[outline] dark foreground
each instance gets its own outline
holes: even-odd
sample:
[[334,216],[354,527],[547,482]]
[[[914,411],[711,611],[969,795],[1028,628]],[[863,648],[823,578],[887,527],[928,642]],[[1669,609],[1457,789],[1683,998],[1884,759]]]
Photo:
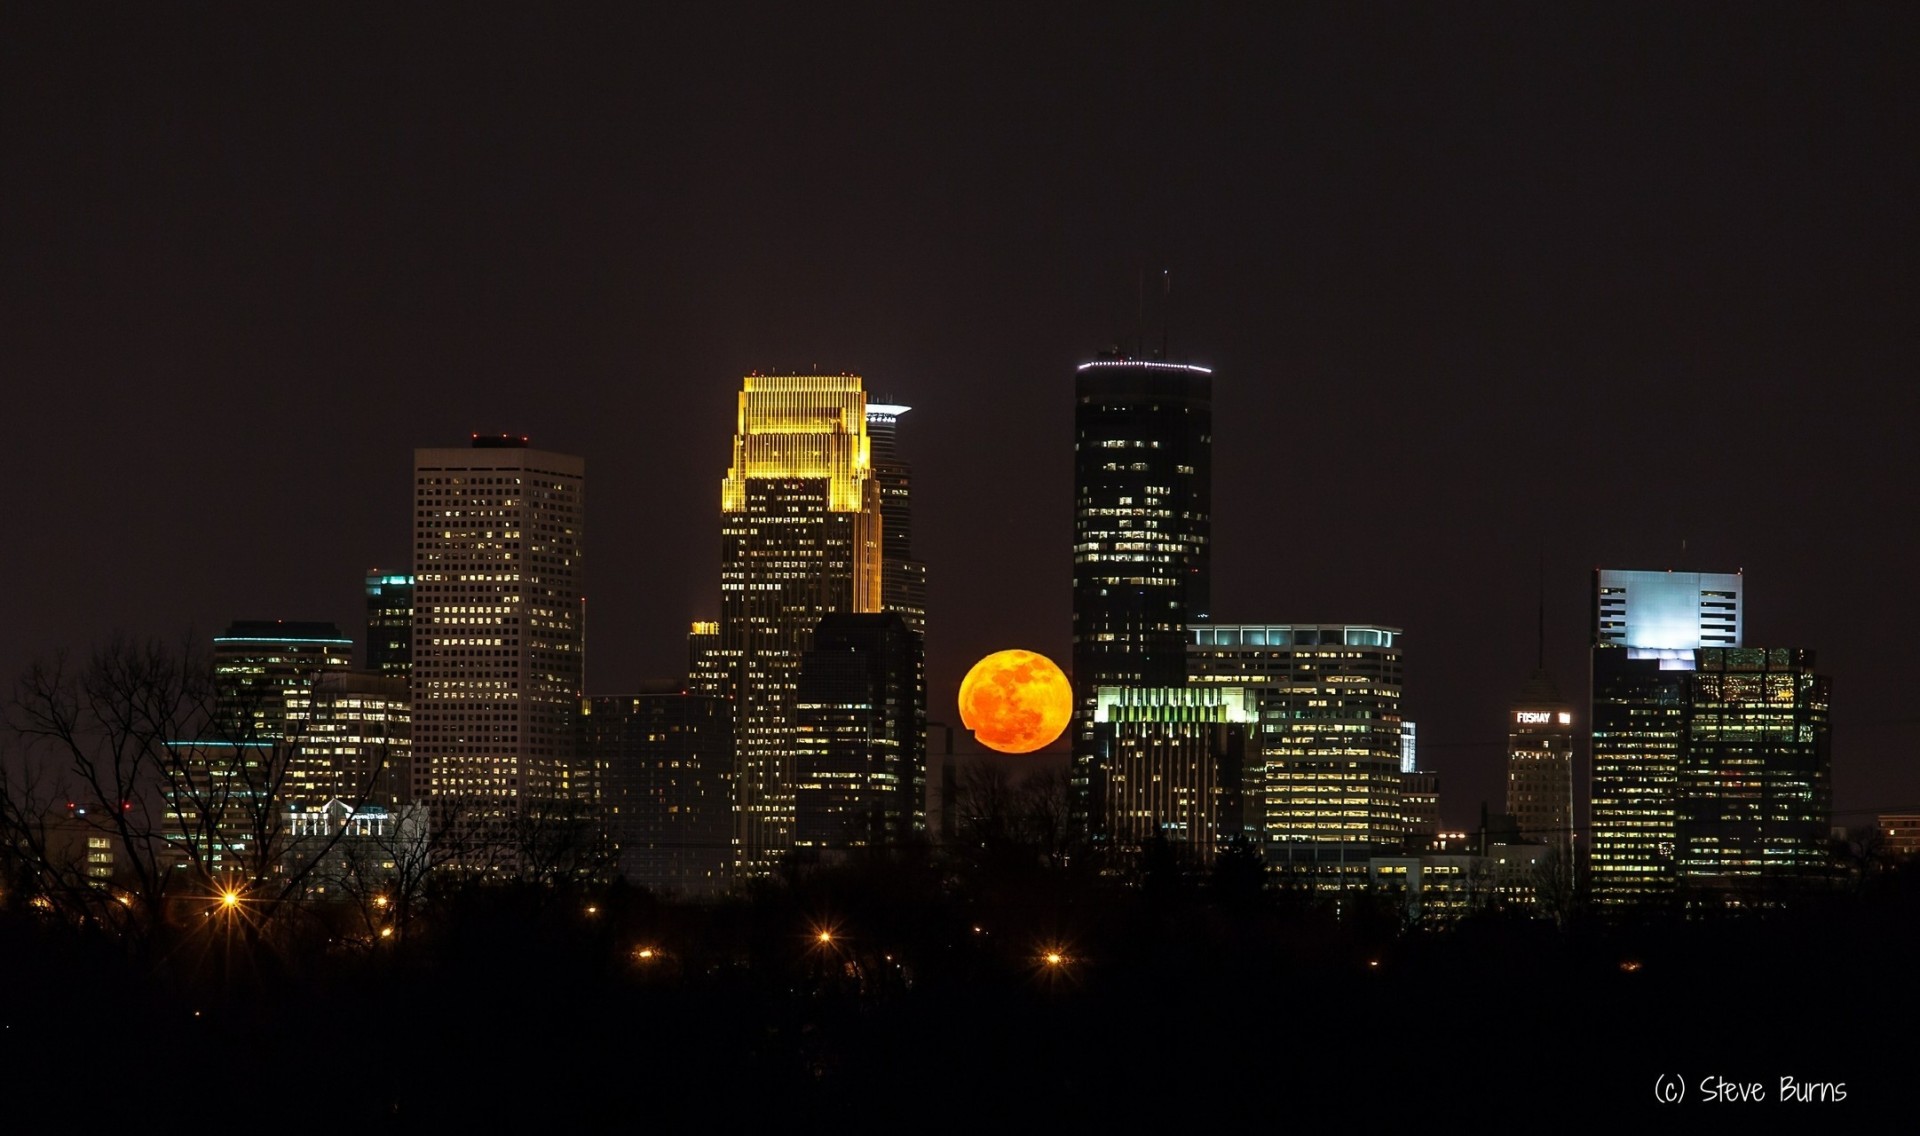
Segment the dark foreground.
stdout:
[[112,1128],[227,1116],[282,1130],[444,1130],[525,1122],[607,1131],[675,1121],[777,1129],[820,1116],[853,1130],[985,1120],[1129,1126],[1171,1119],[1214,1128],[1252,1114],[1255,1131],[1281,1130],[1332,1110],[1362,1132],[1388,1122],[1427,1119],[1528,1125],[1725,1111],[1770,1121],[1792,1112],[1817,1121],[1890,1117],[1906,1111],[1914,1060],[1907,1040],[1920,1016],[1920,875],[1890,875],[1884,887],[1763,916],[1567,928],[1487,913],[1446,932],[1404,931],[1386,910],[1199,883],[1161,888],[1038,887],[1011,894],[953,894],[928,875],[895,868],[846,870],[714,905],[668,903],[638,892],[478,888],[445,897],[407,937],[359,943],[314,926],[258,941],[216,922],[142,945],[10,909],[0,920],[0,1073],[11,1118],[67,1119]]

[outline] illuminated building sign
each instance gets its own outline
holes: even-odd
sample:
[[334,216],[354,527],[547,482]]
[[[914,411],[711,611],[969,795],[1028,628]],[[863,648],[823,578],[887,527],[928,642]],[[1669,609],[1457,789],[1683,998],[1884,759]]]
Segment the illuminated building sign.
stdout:
[[1570,712],[1534,711],[1514,711],[1515,725],[1537,725],[1552,724],[1557,720],[1558,724],[1565,725],[1571,724],[1571,716]]

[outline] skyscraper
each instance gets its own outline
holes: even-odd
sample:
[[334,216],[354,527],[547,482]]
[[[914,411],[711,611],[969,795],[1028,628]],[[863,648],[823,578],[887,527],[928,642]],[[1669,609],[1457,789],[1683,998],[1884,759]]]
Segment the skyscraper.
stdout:
[[1829,864],[1830,784],[1829,678],[1815,674],[1813,651],[1778,648],[1701,648],[1689,684],[1687,747],[1679,769],[1676,856],[1679,884],[1695,900],[1709,890],[1736,902],[1771,901],[1824,877]]
[[1140,847],[1150,840],[1162,840],[1196,863],[1210,863],[1224,846],[1247,837],[1245,775],[1258,717],[1257,699],[1246,689],[1221,685],[1165,688],[1102,687],[1096,692],[1095,743],[1101,758],[1096,783],[1101,793],[1092,811],[1103,827],[1099,833],[1120,847]]
[[367,669],[380,674],[405,678],[410,670],[412,617],[415,581],[412,575],[383,569],[372,569],[365,577],[365,592],[367,600]]
[[912,557],[911,465],[900,457],[897,445],[898,421],[911,407],[895,404],[869,402],[866,411],[874,474],[879,486],[883,524],[882,549],[882,603],[885,610],[900,613],[909,629],[924,636],[926,609],[926,565]]
[[620,872],[632,885],[690,895],[707,895],[724,889],[731,860],[732,806],[729,785],[733,750],[731,708],[725,698],[681,689],[679,683],[662,683],[637,694],[589,699],[584,718],[584,755],[594,763],[601,792],[600,809],[617,852]]
[[311,807],[339,799],[352,808],[363,804],[396,810],[411,802],[410,694],[405,677],[364,672],[333,672],[322,675],[312,684],[303,723],[291,755],[284,793],[290,802]]
[[277,853],[282,834],[276,824],[281,798],[297,788],[299,742],[308,731],[317,688],[324,679],[345,673],[351,664],[352,644],[332,623],[254,620],[236,621],[213,639],[214,707],[208,735],[168,739],[170,774],[165,780],[166,838],[179,861],[210,877],[262,873]]
[[1096,691],[1101,687],[1169,689],[1186,685],[1186,625],[1210,619],[1211,371],[1199,366],[1108,356],[1080,365],[1076,378],[1072,678],[1077,690],[1070,809],[1075,829],[1097,835],[1105,825],[1093,812],[1100,798],[1094,730]]
[[1248,762],[1256,771],[1246,792],[1269,864],[1313,871],[1331,864],[1326,883],[1350,868],[1353,883],[1364,883],[1367,856],[1397,850],[1404,839],[1401,700],[1403,665],[1402,631],[1378,625],[1322,624],[1213,624],[1191,626],[1188,662],[1194,683],[1246,687],[1255,697],[1259,710],[1258,752]]
[[299,730],[315,683],[321,674],[347,671],[351,665],[352,643],[333,623],[271,620],[236,621],[213,640],[217,729],[229,740],[244,742],[276,742]]
[[1571,854],[1573,825],[1573,707],[1562,700],[1557,686],[1544,669],[1537,669],[1508,710],[1507,779],[1506,812],[1515,819],[1521,838],[1548,844],[1558,849],[1563,859]]
[[1603,905],[1641,905],[1664,902],[1672,893],[1680,764],[1685,748],[1688,673],[1693,666],[1692,650],[1639,649],[1598,643],[1592,649],[1591,743],[1592,777],[1592,841],[1588,856],[1593,899]]
[[526,437],[474,435],[471,447],[415,450],[415,586],[411,674],[415,799],[433,806],[436,825],[481,824],[517,815],[529,802],[567,800],[574,794],[576,728],[583,676],[582,571],[585,485],[583,459],[531,448]]
[[795,696],[801,662],[823,617],[838,612],[877,612],[883,605],[883,530],[880,484],[873,472],[864,389],[859,375],[774,376],[751,374],[743,379],[731,465],[722,485],[722,589],[718,639],[706,647],[695,669],[726,686],[733,698],[736,732],[734,791],[736,807],[735,866],[743,874],[767,873],[791,852],[795,837]]
[[1596,569],[1593,576],[1590,734],[1592,841],[1588,855],[1593,896],[1602,905],[1639,905],[1664,902],[1672,895],[1675,880],[1680,766],[1687,748],[1687,709],[1696,649],[1705,646],[1731,647],[1741,645],[1744,615],[1742,574]]
[[867,614],[837,613],[823,617],[801,662],[795,702],[795,845],[814,854],[854,848],[904,844],[924,833],[926,777],[923,640],[897,611]]

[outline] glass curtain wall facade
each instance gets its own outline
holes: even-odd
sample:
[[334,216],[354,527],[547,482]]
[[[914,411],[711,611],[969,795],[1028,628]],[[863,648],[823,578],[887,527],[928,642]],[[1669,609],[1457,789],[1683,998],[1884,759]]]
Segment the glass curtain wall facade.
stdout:
[[1830,863],[1830,679],[1814,674],[1814,652],[1794,649],[1702,648],[1691,676],[1687,748],[1680,766],[1677,838],[1679,884],[1688,890],[1715,889],[1728,899],[1761,902],[1824,877]]
[[796,845],[811,855],[852,848],[903,845],[924,834],[926,785],[924,665],[920,635],[908,626],[900,612],[868,614],[836,613],[822,618],[800,668],[796,698]]
[[1069,811],[1072,828],[1100,842],[1111,827],[1100,811],[1099,756],[1094,738],[1096,690],[1103,687],[1169,689],[1186,685],[1186,625],[1210,619],[1212,374],[1204,367],[1108,356],[1079,366],[1076,378],[1072,649],[1072,678],[1076,691]]

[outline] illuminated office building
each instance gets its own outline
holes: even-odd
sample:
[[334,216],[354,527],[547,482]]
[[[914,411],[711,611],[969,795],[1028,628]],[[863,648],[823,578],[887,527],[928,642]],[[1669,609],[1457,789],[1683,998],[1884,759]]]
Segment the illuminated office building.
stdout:
[[583,720],[583,756],[594,765],[600,790],[599,810],[617,854],[620,873],[632,885],[685,895],[709,895],[724,890],[729,876],[733,827],[730,781],[733,748],[731,704],[724,698],[681,689],[678,683],[661,683],[638,694],[590,698]]
[[1593,580],[1590,728],[1592,835],[1588,858],[1592,895],[1597,904],[1613,907],[1657,905],[1671,900],[1675,883],[1681,764],[1688,744],[1687,707],[1696,648],[1740,646],[1743,629],[1743,576],[1739,573],[1704,573],[1595,569]]
[[119,850],[121,841],[111,808],[87,806],[78,802],[66,802],[63,807],[55,806],[46,812],[43,823],[44,847],[40,866],[55,879],[71,884],[83,881],[86,887],[106,890],[119,872],[123,857]]
[[374,568],[365,577],[365,591],[367,602],[367,669],[376,673],[404,678],[410,671],[414,577],[410,574]]
[[1920,814],[1896,813],[1892,814],[1881,814],[1876,817],[1876,826],[1881,837],[1883,854],[1891,859],[1902,860],[1920,856]]
[[1507,778],[1506,813],[1513,817],[1523,840],[1540,842],[1558,848],[1563,857],[1571,855],[1573,827],[1573,708],[1562,700],[1558,687],[1544,669],[1537,669],[1508,711]]
[[1431,847],[1441,829],[1440,790],[1437,771],[1403,770],[1400,775],[1401,791],[1401,816],[1406,848],[1410,851],[1421,851]]
[[1186,625],[1210,619],[1211,371],[1198,366],[1110,356],[1079,365],[1076,381],[1073,575],[1072,680],[1077,690],[1069,818],[1075,830],[1097,836],[1107,823],[1093,813],[1099,800],[1094,739],[1096,690],[1105,687],[1164,689],[1186,685]]
[[1687,745],[1680,765],[1676,844],[1679,885],[1695,899],[1703,889],[1763,901],[1826,877],[1829,863],[1830,781],[1829,678],[1813,674],[1813,651],[1775,648],[1701,648],[1689,682]]
[[922,639],[897,611],[867,614],[835,613],[822,618],[800,665],[795,700],[795,846],[811,856],[850,848],[906,844],[925,833],[926,735]]
[[577,793],[575,744],[583,671],[583,593],[584,460],[532,448],[524,436],[475,436],[470,447],[415,450],[415,548],[411,686],[415,800],[431,806],[436,826],[456,832],[467,825],[479,840],[486,825],[520,814],[530,803],[569,800]]
[[735,785],[735,870],[747,875],[767,873],[789,855],[795,840],[795,694],[802,660],[822,619],[829,614],[878,612],[883,604],[883,536],[880,484],[874,474],[867,430],[867,402],[859,375],[773,376],[753,374],[743,379],[731,465],[722,485],[722,592],[718,637],[696,661],[733,699],[736,732]]
[[879,484],[882,520],[882,603],[884,610],[899,613],[909,629],[923,636],[925,632],[926,608],[926,565],[912,558],[911,466],[899,456],[897,441],[899,418],[912,408],[904,405],[869,402],[866,411],[874,476]]
[[1245,774],[1258,714],[1257,700],[1250,691],[1236,687],[1198,685],[1167,688],[1100,687],[1095,694],[1094,738],[1097,757],[1091,773],[1096,796],[1092,813],[1104,827],[1097,833],[1117,849],[1138,849],[1152,839],[1166,840],[1197,863],[1209,863],[1226,843],[1246,837]]
[[1192,684],[1246,687],[1256,699],[1259,718],[1257,776],[1250,778],[1250,809],[1269,865],[1310,869],[1322,863],[1352,870],[1356,886],[1365,884],[1365,859],[1375,852],[1398,852],[1405,838],[1407,822],[1403,807],[1401,694],[1403,670],[1402,631],[1378,625],[1320,624],[1206,624],[1189,627],[1188,661]]
[[733,695],[733,667],[720,647],[720,624],[716,621],[692,621],[688,638],[688,687],[691,691],[730,699]]
[[1656,650],[1597,644],[1592,653],[1591,751],[1592,755],[1592,845],[1588,854],[1593,897],[1599,904],[1619,906],[1663,903],[1672,895],[1680,764],[1685,749],[1688,675],[1693,665],[1692,650]]
[[321,675],[312,685],[301,728],[292,749],[283,793],[289,802],[309,806],[335,801],[397,809],[411,803],[411,703],[407,680],[403,676],[337,671]]
[[314,681],[322,674],[345,671],[351,667],[352,644],[333,623],[254,620],[234,622],[213,640],[216,730],[226,740],[245,742],[275,742],[298,730]]

